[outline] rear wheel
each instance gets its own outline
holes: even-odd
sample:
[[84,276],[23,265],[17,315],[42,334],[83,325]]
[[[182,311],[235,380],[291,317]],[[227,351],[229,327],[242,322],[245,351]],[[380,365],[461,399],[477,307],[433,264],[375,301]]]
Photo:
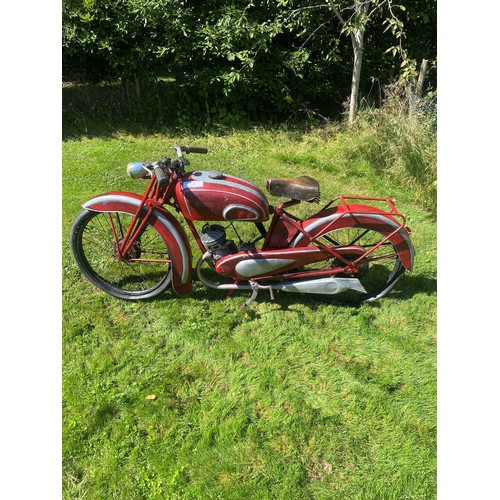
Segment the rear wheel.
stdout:
[[[393,288],[404,273],[405,269],[393,244],[387,240],[358,263],[356,272],[334,274],[335,278],[354,278],[358,279],[365,291],[354,290],[349,288],[337,294],[331,295],[317,295],[317,297],[338,303],[356,305],[364,302],[373,301],[383,297]],[[354,246],[367,251],[376,247],[378,243],[385,239],[385,235],[373,229],[365,227],[347,227],[333,230],[320,237],[318,241],[327,246]],[[306,266],[305,271],[345,268],[346,264],[338,258],[333,258]],[[360,253],[347,253],[342,253],[343,259],[353,262],[360,258]]]
[[84,210],[77,217],[72,227],[70,239],[72,255],[83,274],[97,287],[115,297],[127,300],[136,300],[154,297],[164,291],[171,284],[170,254],[167,244],[155,227],[148,223],[139,238],[135,241],[126,255],[119,257],[118,249],[123,240],[132,221],[134,215],[118,212],[97,212]]

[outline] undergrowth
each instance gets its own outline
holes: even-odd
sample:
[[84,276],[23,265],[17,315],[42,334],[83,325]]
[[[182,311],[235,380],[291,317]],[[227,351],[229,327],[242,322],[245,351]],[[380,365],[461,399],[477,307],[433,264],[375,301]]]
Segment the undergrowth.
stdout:
[[431,98],[421,99],[408,95],[407,87],[393,85],[386,88],[386,97],[381,108],[367,107],[361,109],[353,126],[342,131],[342,141],[349,159],[355,162],[365,162],[381,175],[387,176],[414,192],[415,196],[427,208],[435,212],[437,197],[437,134],[436,113]]

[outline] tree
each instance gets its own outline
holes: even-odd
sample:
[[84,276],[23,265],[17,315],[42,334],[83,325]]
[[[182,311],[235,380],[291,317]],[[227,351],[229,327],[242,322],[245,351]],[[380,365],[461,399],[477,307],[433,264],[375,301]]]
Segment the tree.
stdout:
[[[407,9],[391,0],[194,0],[63,0],[63,74],[66,80],[86,82],[122,82],[123,99],[128,93],[128,83],[135,83],[138,98],[142,91],[142,101],[146,107],[148,96],[174,109],[173,103],[188,103],[182,111],[208,121],[247,119],[280,121],[302,116],[336,118],[342,111],[346,97],[350,95],[349,122],[354,120],[360,96],[369,96],[374,78],[383,84],[400,75],[407,76],[416,68],[416,60],[428,59],[430,63],[430,82],[435,85],[435,22],[436,0],[404,0]],[[157,77],[167,77],[169,84],[160,83]],[[403,23],[409,39],[404,38]],[[161,107],[167,118],[167,106]]]
[[[328,0],[331,8],[342,25],[342,32],[346,33],[350,36],[353,52],[353,65],[350,97],[349,106],[349,123],[353,123],[357,112],[358,104],[358,98],[364,46],[364,37],[366,28],[369,21],[376,12],[387,6],[388,11],[388,15],[384,22],[392,31],[400,43],[389,48],[394,54],[398,52],[405,58],[406,53],[401,43],[403,35],[403,23],[395,16],[393,8],[394,8],[392,0],[355,0],[354,4],[341,6],[343,5],[336,0]],[[341,13],[345,11],[350,11],[352,12],[349,18],[345,19]],[[399,8],[404,10],[404,7],[398,6]]]

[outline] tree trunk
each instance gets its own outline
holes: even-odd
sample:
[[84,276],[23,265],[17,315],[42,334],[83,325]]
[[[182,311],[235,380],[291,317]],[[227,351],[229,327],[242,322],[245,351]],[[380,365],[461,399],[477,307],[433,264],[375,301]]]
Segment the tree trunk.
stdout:
[[353,68],[350,99],[349,118],[349,124],[353,123],[357,113],[358,105],[359,88],[362,63],[363,47],[364,33],[361,29],[356,29],[353,34],[352,44],[353,46],[354,59]]
[[422,61],[418,78],[416,85],[410,85],[409,108],[409,114],[412,115],[415,113],[415,109],[417,108],[419,99],[422,95],[424,83],[428,68],[428,60],[424,59]]
[[423,86],[427,72],[428,68],[428,60],[424,59],[423,58],[420,70],[416,87],[416,96],[421,97],[423,89]]
[[132,108],[131,104],[129,88],[128,82],[129,81],[125,80],[125,86],[127,101],[128,107],[128,111],[130,115]]
[[356,3],[355,10],[356,19],[355,20],[356,27],[351,33],[351,39],[354,57],[351,90],[349,116],[349,124],[353,123],[357,113],[358,107],[359,88],[362,65],[363,48],[364,42],[364,33],[367,20],[367,15],[369,2],[365,2],[363,3]]
[[140,81],[137,75],[134,75],[135,84],[136,88],[136,92],[137,100],[138,102],[142,100],[141,87]]

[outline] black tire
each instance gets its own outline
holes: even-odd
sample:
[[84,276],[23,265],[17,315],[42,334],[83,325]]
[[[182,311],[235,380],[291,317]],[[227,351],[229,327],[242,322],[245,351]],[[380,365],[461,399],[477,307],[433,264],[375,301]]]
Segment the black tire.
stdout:
[[[171,271],[169,263],[159,262],[130,261],[127,259],[119,260],[115,257],[116,241],[111,227],[110,216],[118,238],[123,238],[132,220],[133,215],[120,212],[99,212],[84,210],[76,217],[71,230],[70,239],[71,251],[74,259],[83,274],[96,286],[107,293],[115,297],[126,300],[139,300],[154,297],[163,292],[171,283]],[[167,244],[161,234],[148,222],[138,242],[129,253],[131,257],[139,259],[147,259],[170,260],[170,254]]]
[[[349,289],[337,294],[330,295],[324,294],[308,294],[324,301],[347,305],[358,305],[362,303],[375,301],[383,297],[393,289],[406,270],[402,263],[397,251],[389,240],[368,255],[362,263],[360,272],[355,275],[337,274],[333,276],[343,278],[357,278],[361,283],[366,291],[366,293]],[[383,234],[371,228],[357,226],[332,230],[317,240],[326,245],[359,246],[367,250],[373,247],[386,237]],[[322,270],[337,267],[344,267],[345,263],[333,258],[306,266],[303,270]],[[349,260],[355,260],[360,256],[355,254],[351,256],[343,255]]]

